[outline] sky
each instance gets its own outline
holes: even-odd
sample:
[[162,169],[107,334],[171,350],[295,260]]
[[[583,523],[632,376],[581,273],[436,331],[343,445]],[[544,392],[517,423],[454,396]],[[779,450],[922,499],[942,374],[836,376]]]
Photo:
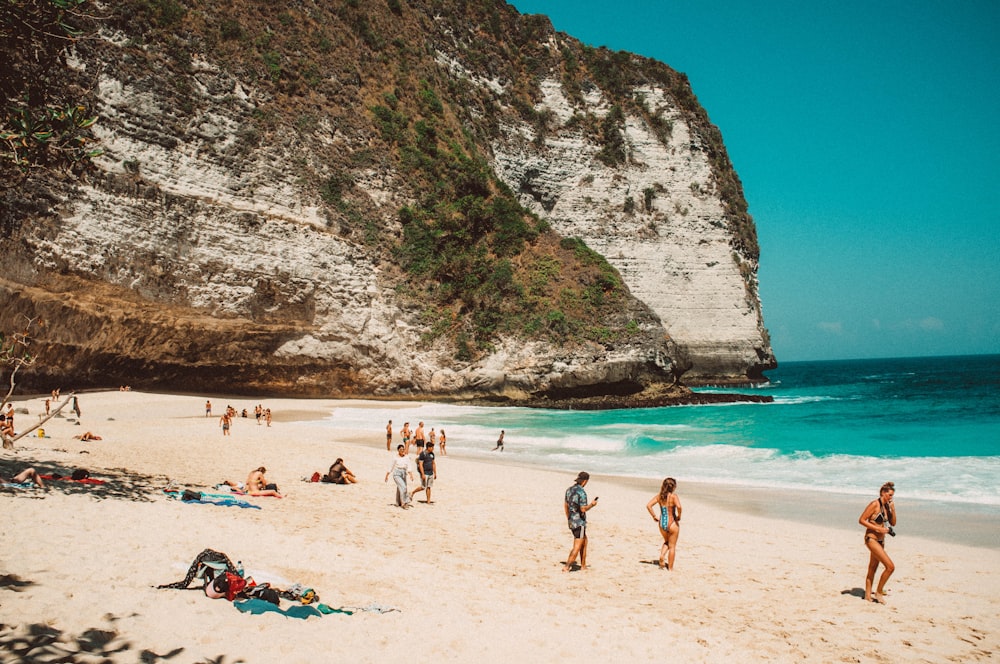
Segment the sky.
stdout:
[[756,223],[761,251],[759,275],[764,318],[778,362],[789,361],[1000,353],[1000,3],[995,0],[931,2],[893,0],[821,2],[777,0],[514,0],[511,4],[524,14],[546,14],[556,29],[592,46],[628,51],[656,59],[687,75],[699,100],[720,129]]

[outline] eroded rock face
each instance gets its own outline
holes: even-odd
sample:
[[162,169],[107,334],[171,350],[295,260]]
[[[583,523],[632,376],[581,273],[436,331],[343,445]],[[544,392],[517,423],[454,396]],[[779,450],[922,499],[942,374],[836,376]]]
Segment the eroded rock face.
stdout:
[[[454,347],[444,339],[427,344],[418,307],[397,295],[399,272],[387,269],[386,256],[357,241],[302,178],[304,169],[324,174],[324,160],[335,154],[369,150],[373,135],[319,116],[307,136],[253,134],[249,119],[270,95],[261,86],[223,70],[206,55],[192,59],[184,99],[161,80],[172,73],[125,67],[127,45],[118,35],[105,35],[101,59],[77,65],[97,68],[100,123],[95,128],[105,151],[96,173],[83,182],[54,184],[48,209],[24,207],[24,217],[0,239],[0,327],[14,330],[28,317],[46,322],[35,343],[36,366],[18,378],[25,389],[80,388],[127,383],[137,388],[333,396],[423,397],[513,400],[631,394],[654,382],[672,383],[686,368],[686,382],[745,381],[773,363],[756,292],[756,264],[735,250],[704,148],[666,92],[651,85],[634,89],[674,127],[666,144],[638,116],[626,115],[623,129],[629,159],[612,167],[595,158],[601,147],[571,122],[575,113],[604,117],[610,107],[596,87],[585,95],[583,108],[566,99],[556,78],[543,78],[537,110],[552,113],[544,141],[509,108],[505,91],[509,84],[439,51],[440,71],[484,89],[504,113],[500,134],[485,148],[498,175],[527,206],[564,235],[580,237],[618,269],[632,293],[629,315],[636,332],[626,341],[569,345],[500,336],[488,354],[472,362],[458,361]],[[383,160],[355,171],[353,185],[365,197],[367,221],[384,233],[398,233],[397,209],[412,201],[403,176]],[[178,113],[179,103],[195,110]]]
[[[659,315],[666,333],[683,349],[693,366],[685,375],[686,383],[760,381],[762,371],[775,363],[763,323],[756,282],[757,262],[736,252],[705,149],[665,90],[650,86],[633,90],[673,126],[666,145],[640,117],[626,117],[624,133],[629,161],[611,168],[597,158],[601,146],[579,129],[567,128],[579,109],[567,100],[558,81],[550,78],[540,84],[545,96],[535,110],[552,113],[560,130],[550,130],[539,148],[534,128],[526,123],[510,125],[492,145],[498,174],[520,195],[521,203],[549,221],[563,235],[580,237],[619,270],[632,293]],[[596,93],[587,98],[595,114],[608,113],[609,105]]]

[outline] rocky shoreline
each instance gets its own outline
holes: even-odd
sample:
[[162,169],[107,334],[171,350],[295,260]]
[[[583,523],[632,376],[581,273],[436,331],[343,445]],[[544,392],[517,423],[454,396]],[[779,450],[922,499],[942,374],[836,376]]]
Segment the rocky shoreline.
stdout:
[[497,401],[473,400],[473,405],[509,406],[563,410],[608,410],[733,403],[772,403],[774,399],[769,395],[759,395],[739,393],[708,393],[694,392],[685,387],[665,389],[648,389],[632,395],[604,395],[584,397],[572,397],[555,399],[544,397],[526,399]]

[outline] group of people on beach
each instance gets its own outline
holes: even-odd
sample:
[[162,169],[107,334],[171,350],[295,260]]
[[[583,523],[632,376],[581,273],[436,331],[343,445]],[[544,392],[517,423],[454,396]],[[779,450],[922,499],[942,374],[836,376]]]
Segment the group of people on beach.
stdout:
[[[224,436],[229,436],[234,422],[238,417],[245,419],[249,419],[249,412],[245,407],[239,415],[237,410],[229,404],[225,410],[219,421],[222,432]],[[272,421],[272,414],[270,408],[265,408],[259,403],[254,409],[254,416],[257,422],[258,426],[265,423],[267,427],[271,427]],[[212,405],[210,400],[206,400],[205,409],[205,414],[206,418],[212,417]]]
[[[879,497],[868,504],[859,518],[859,523],[866,528],[864,540],[870,556],[865,585],[865,600],[884,604],[885,585],[896,568],[885,550],[885,535],[895,536],[896,512],[893,499],[895,490],[893,482],[887,482],[880,489]],[[673,477],[667,477],[662,482],[659,492],[650,499],[646,506],[650,516],[657,522],[662,541],[658,562],[660,569],[673,570],[683,507],[676,493],[677,483]],[[564,510],[574,541],[562,571],[572,571],[579,560],[579,569],[585,570],[587,566],[587,513],[598,505],[598,497],[589,502],[585,489],[590,479],[590,474],[584,471],[579,473],[574,483],[565,491]],[[884,566],[873,596],[874,581],[879,565]],[[659,507],[659,513],[654,512],[654,507]]]
[[[425,432],[424,422],[420,421],[415,430],[410,430],[410,422],[405,422],[399,433],[405,453],[409,455],[411,446],[415,447],[418,453],[424,449],[428,443],[435,445],[440,444],[440,451],[442,456],[447,456],[447,439],[445,430],[442,428],[438,434],[432,426],[429,433]],[[391,452],[393,439],[393,427],[392,420],[389,420],[386,426],[386,450]]]
[[[660,569],[673,570],[682,510],[681,501],[675,492],[677,483],[674,478],[668,477],[663,480],[660,491],[647,503],[646,508],[653,519],[658,522],[659,530],[663,541],[658,562]],[[563,571],[572,571],[579,557],[579,569],[584,570],[588,567],[586,561],[588,539],[586,529],[588,512],[598,505],[598,497],[589,502],[584,487],[589,483],[590,475],[585,471],[579,473],[574,483],[565,491],[564,510],[573,539],[573,543]],[[659,514],[654,513],[653,506],[659,506]]]
[[[437,441],[440,440],[441,454],[446,457],[446,433],[442,428],[438,437],[433,426],[425,436],[425,424],[421,421],[413,432],[410,431],[409,422],[405,422],[400,432],[401,443],[397,444],[396,453],[391,459],[385,478],[386,484],[392,478],[396,486],[395,504],[404,509],[412,507],[414,495],[423,491],[425,496],[423,503],[432,504],[432,488],[437,476],[436,454],[435,449]],[[389,420],[386,427],[386,441],[387,451],[391,451],[393,439],[393,420]],[[420,477],[420,485],[413,489],[409,489],[410,483],[414,483],[414,475],[410,464],[415,465]],[[417,453],[416,459],[411,459],[409,455],[411,443]]]

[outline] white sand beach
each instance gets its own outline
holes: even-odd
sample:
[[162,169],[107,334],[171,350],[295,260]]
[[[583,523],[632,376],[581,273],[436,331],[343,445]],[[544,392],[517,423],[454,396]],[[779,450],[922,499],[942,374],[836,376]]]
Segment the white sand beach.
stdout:
[[[885,605],[864,602],[862,589],[868,556],[856,520],[866,501],[830,505],[820,520],[806,523],[765,505],[767,498],[726,488],[724,500],[713,499],[711,486],[685,492],[684,477],[678,477],[684,515],[674,571],[658,569],[659,532],[644,508],[659,483],[592,475],[586,491],[601,501],[589,514],[589,570],[561,572],[571,541],[562,509],[563,494],[581,468],[562,473],[463,457],[463,440],[448,440],[448,456],[439,456],[433,503],[402,510],[393,505],[394,486],[383,482],[389,463],[382,421],[372,421],[370,431],[339,430],[321,421],[338,408],[337,401],[212,397],[215,416],[204,417],[205,395],[187,396],[111,391],[81,394],[81,422],[60,416],[45,424],[46,437],[28,436],[0,456],[0,474],[31,466],[46,474],[84,468],[106,485],[53,481],[47,489],[0,489],[0,661],[231,662],[401,661],[408,660],[500,662],[717,661],[900,662],[991,661],[1000,656],[1000,548],[944,542],[922,536],[933,521],[925,519],[887,543],[897,567]],[[206,547],[225,552],[258,581],[312,586],[329,607],[386,608],[298,620],[274,613],[253,616],[195,590],[155,589],[156,585],[181,580],[194,557]],[[167,482],[205,492],[223,479],[243,481],[260,464],[287,497],[249,499],[258,509],[182,503],[163,494]],[[350,486],[303,482],[314,471],[324,472],[341,456],[361,481]],[[15,402],[19,426],[44,412],[43,397]],[[227,402],[252,416],[235,420],[231,436],[223,438],[218,419]],[[258,402],[274,411],[273,426],[258,426],[251,413]],[[902,490],[896,496],[901,526],[914,508]],[[72,438],[89,429],[104,439],[85,443]],[[845,519],[828,518],[829,510],[847,511]]]

